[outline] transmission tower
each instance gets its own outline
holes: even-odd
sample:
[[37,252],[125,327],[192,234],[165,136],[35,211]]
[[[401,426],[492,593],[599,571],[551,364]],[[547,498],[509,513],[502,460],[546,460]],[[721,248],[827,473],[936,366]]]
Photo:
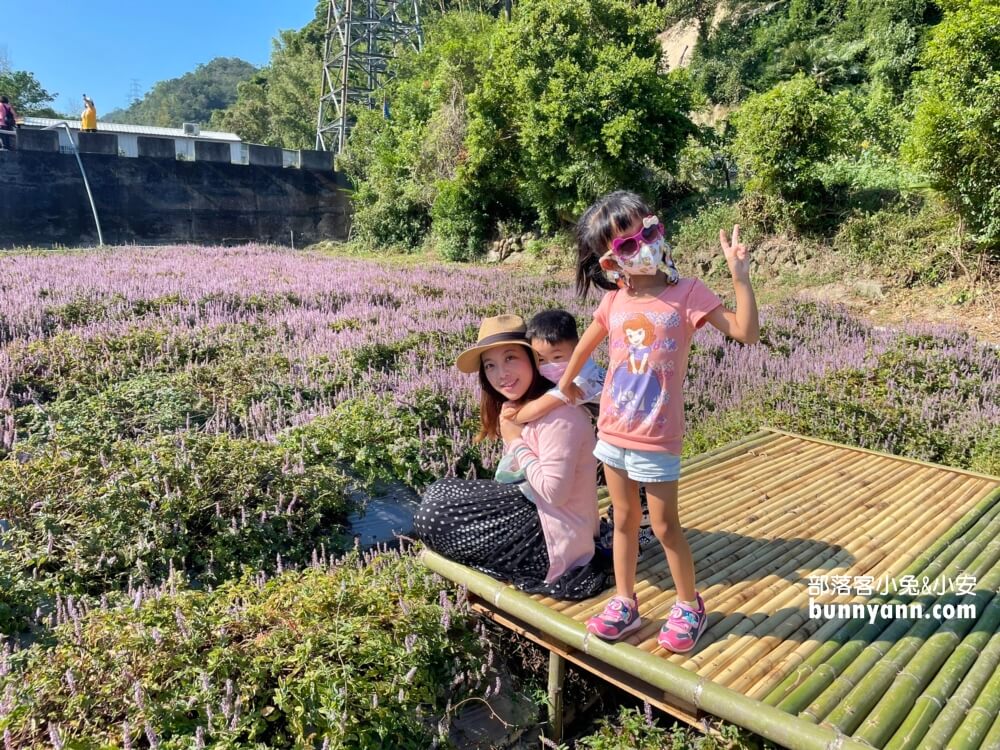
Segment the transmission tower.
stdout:
[[141,89],[139,79],[133,78],[130,80],[130,84],[128,98],[128,102],[130,106],[138,102],[141,97]]
[[372,109],[378,104],[376,92],[388,78],[388,64],[400,44],[408,44],[419,51],[423,43],[418,0],[329,0],[324,47],[323,81],[317,121],[316,148],[341,153],[345,145],[351,124],[349,114],[350,105],[360,105]]

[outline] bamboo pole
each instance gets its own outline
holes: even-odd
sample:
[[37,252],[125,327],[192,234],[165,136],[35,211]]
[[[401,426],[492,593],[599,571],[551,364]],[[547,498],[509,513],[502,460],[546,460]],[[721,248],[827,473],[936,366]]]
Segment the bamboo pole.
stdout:
[[[817,647],[839,627],[840,620],[831,620],[820,626],[819,621],[810,619],[801,610],[786,620],[779,630],[763,639],[773,641],[773,636],[780,634],[785,642],[771,651],[765,658],[760,659],[754,667],[747,670],[729,686],[744,691],[751,689],[758,694],[753,697],[762,698],[787,672],[789,665],[780,663],[784,659],[801,664],[807,654]],[[871,548],[873,552],[853,563],[854,572],[867,574],[876,579],[895,568],[897,560],[907,557],[906,550],[898,549],[887,554],[872,542],[860,551]],[[842,602],[850,604],[867,602],[867,595],[859,595]],[[939,530],[948,525],[947,519],[943,519],[934,529]],[[831,596],[820,597],[820,603],[830,603]],[[770,672],[770,684],[764,679]],[[837,570],[825,571],[834,576]]]
[[[815,621],[807,620],[800,615],[795,618],[803,625],[788,636],[789,640],[802,642],[797,646],[793,643],[783,644],[777,648],[775,654],[781,661],[772,662],[773,666],[769,668],[770,656],[748,671],[730,686],[745,691],[754,698],[763,699],[780,683],[793,674],[801,675],[809,669],[801,667],[806,659],[819,648],[825,648],[825,642],[845,623],[838,619],[831,619],[820,627]],[[878,578],[888,572],[901,570],[912,564],[917,556],[904,546],[899,546],[882,558],[877,567],[868,559],[856,563],[855,567],[860,571]],[[935,539],[946,533],[952,525],[951,519],[945,516],[939,516],[936,523],[930,527],[927,537]],[[958,506],[964,507],[966,501],[975,499],[964,492]],[[873,542],[860,550],[859,554],[865,549],[879,547]]]
[[[849,542],[859,541],[867,537],[870,541],[863,546],[850,550],[845,547],[834,558],[829,558],[829,553],[821,550],[807,561],[793,560],[794,570],[802,569],[820,571],[829,576],[846,573],[853,568],[858,573],[868,570],[876,560],[886,555],[882,548],[874,549],[872,543],[873,539],[892,539],[907,524],[903,521],[897,521],[890,515],[883,515],[882,520]],[[774,610],[790,600],[804,598],[804,592],[791,589],[779,594],[775,590],[784,581],[787,587],[787,581],[783,567],[762,580],[771,582],[768,587],[759,592],[752,599],[746,600],[747,591],[740,592],[741,607],[745,609],[767,603],[769,612],[760,613],[760,618],[772,619]],[[859,518],[855,516],[847,518],[844,523],[827,533],[833,538],[837,537],[837,528],[855,526],[864,529],[869,516],[878,516],[882,510],[878,508],[873,508]],[[693,664],[684,666],[690,668],[706,661],[718,648],[700,648],[698,655],[702,659],[692,658]],[[745,622],[739,622],[743,618],[752,617],[735,612],[725,619],[736,618],[730,625],[734,627],[739,624],[746,628]],[[715,626],[712,631],[719,635],[728,632],[730,628]],[[936,511],[932,506],[925,511],[925,516],[933,517]],[[867,551],[870,556],[858,558]],[[780,580],[774,580],[776,576],[780,576]],[[866,565],[859,565],[863,560]],[[719,599],[712,599],[714,604]],[[845,562],[843,566],[836,563]]]
[[770,430],[760,430],[741,439],[727,443],[710,450],[682,460],[681,467],[682,476],[699,471],[704,464],[715,464],[732,456],[744,454],[753,449],[760,447],[768,446],[776,441],[780,441],[789,436],[782,436]]
[[562,656],[553,651],[549,655],[548,682],[548,714],[551,739],[556,743],[562,742],[564,717],[563,702],[563,689],[566,669],[565,660]]
[[604,663],[621,670],[682,701],[746,728],[772,741],[797,750],[871,750],[864,745],[831,730],[804,722],[775,708],[766,706],[729,689],[698,677],[677,666],[654,657],[626,644],[611,644],[589,636],[582,624],[548,609],[521,593],[487,576],[450,561],[429,551],[423,551],[421,558],[425,565],[433,571],[455,582],[466,585],[469,590],[570,648],[581,651]]
[[947,748],[963,749],[970,748],[991,747],[982,743],[1000,713],[1000,671],[996,671],[992,676],[966,717],[948,743]]
[[934,748],[943,747],[961,723],[986,684],[1000,666],[1000,632],[995,632],[991,635],[989,644],[976,659],[972,667],[965,676],[958,688],[948,699],[921,740],[921,747]]
[[[853,520],[845,514],[845,505],[841,504],[837,507],[829,509],[827,515],[844,519],[842,523],[835,528],[850,528],[855,525],[859,525],[856,516]],[[648,617],[656,613],[652,610],[663,604],[669,604],[670,594],[663,592],[657,594],[651,602],[648,597],[642,597]],[[734,595],[726,601],[732,600],[740,604],[745,602],[751,593],[760,589],[763,584],[755,584],[753,589],[744,586],[740,589],[730,588]],[[713,565],[706,571],[703,567],[699,572],[699,579],[705,581],[705,586],[721,579],[722,584],[728,583],[723,574],[706,580],[706,576],[719,571],[718,565]],[[750,564],[745,556],[738,556],[734,555],[730,560],[733,564],[728,572],[745,570]],[[902,494],[906,492],[907,485],[894,481],[895,471],[893,473],[887,474],[882,478],[889,484],[895,483],[897,492]],[[828,486],[826,493],[832,496],[843,495],[843,487],[834,486]],[[720,601],[714,596],[713,601],[713,610],[725,610],[725,601]],[[770,562],[775,558],[774,554],[769,558],[761,560],[759,556],[752,562],[759,567]],[[709,628],[709,637],[716,632],[718,617],[710,619]],[[881,490],[880,486],[866,481],[865,483],[869,492]],[[666,579],[670,578],[664,561],[661,557],[659,564]],[[692,547],[700,563],[705,562],[698,550],[699,546],[697,542]],[[869,510],[867,515],[882,513],[883,509],[879,507],[874,507]],[[786,553],[781,553],[784,557],[778,556],[778,560],[796,559]],[[791,529],[801,524],[801,519],[796,519],[787,529]],[[950,482],[950,478],[946,475],[939,479],[939,483]],[[645,644],[645,648],[656,648],[655,642]],[[739,547],[750,543],[754,540],[744,540]],[[808,540],[803,543],[805,549],[810,549]],[[648,636],[644,628],[639,637]],[[797,558],[796,563],[801,564],[803,559]],[[859,498],[859,503],[864,504],[864,498]],[[862,534],[858,539],[864,539],[866,535]],[[928,491],[933,491],[935,487],[931,486]],[[793,548],[793,552],[797,553],[799,549]],[[658,627],[654,623],[653,628]],[[734,582],[728,581],[729,585]],[[647,576],[650,571],[646,571]],[[774,524],[765,524],[772,526]],[[846,507],[850,507],[849,503]]]
[[[761,643],[762,637],[766,638],[772,630],[788,635],[796,628],[795,622],[803,622],[802,606],[781,615],[768,615],[767,620],[751,627],[744,621],[733,632],[750,630],[742,637],[743,644],[728,644],[724,645],[726,657],[738,660],[730,665],[717,663],[712,671],[698,670],[702,674],[724,684],[730,684],[725,675],[735,676],[738,671],[740,681],[746,680],[748,673],[754,671],[752,665],[763,659],[768,645]],[[890,515],[863,534],[871,540],[864,546],[854,550],[855,555],[864,555],[867,549],[868,556],[854,559],[853,564],[844,568],[842,574],[852,568],[856,572],[865,572],[871,569],[873,560],[883,557],[885,541],[895,539],[901,531],[911,527],[924,528],[924,523],[934,518],[937,511],[933,506],[928,506],[923,515],[915,519],[894,520]],[[792,600],[804,598],[804,593],[793,590],[770,598],[769,608],[772,612]],[[699,649],[698,657],[703,657],[703,662],[712,655],[710,649]],[[826,575],[836,575],[840,568],[830,569],[829,564],[821,568]],[[835,596],[820,597],[820,603],[829,603]],[[760,603],[752,601],[745,604],[747,608]],[[792,625],[784,625],[786,620],[792,620]],[[757,599],[767,594],[766,589]],[[748,648],[749,652],[745,654],[740,653]],[[753,620],[755,616],[749,616],[747,620]],[[810,567],[807,562],[802,568]],[[691,668],[686,662],[684,667]]]
[[[909,618],[896,619],[887,629],[882,622],[866,626],[858,633],[857,641],[870,643],[850,663],[830,686],[800,714],[804,718],[819,721],[824,719],[838,726],[849,726],[854,729],[855,701],[865,703],[869,698],[856,690],[855,686],[863,682],[867,685],[877,682],[884,686],[875,697],[879,696],[885,687],[881,676],[866,681],[865,676],[875,667],[892,644],[910,630],[913,624]],[[1000,519],[996,519],[984,533],[958,556],[976,555],[965,572],[980,578],[984,570],[990,568],[1000,554],[1000,545],[982,545],[981,536],[994,539],[1000,531]],[[954,603],[954,596],[949,594],[937,599],[937,603]],[[926,605],[934,602],[922,602]]]
[[[688,531],[692,553],[699,564],[713,564],[720,558],[712,558],[709,553],[724,552],[732,557],[731,562],[742,558],[739,554],[741,549],[754,543],[753,538],[740,538],[736,534],[731,538],[719,538],[718,532],[706,530]],[[539,600],[544,604],[573,617],[588,616],[601,610],[608,594],[602,595],[578,602],[562,602],[549,598]],[[648,576],[657,573],[667,573],[667,581],[672,584],[661,548],[657,545],[643,559],[637,567],[637,584],[646,586]],[[802,523],[798,516],[788,519],[780,517],[769,519],[763,509],[758,507],[759,519],[744,530],[759,533],[779,533],[783,529],[794,529]],[[780,494],[774,492],[768,504],[778,508],[785,502]],[[717,520],[717,524],[727,522],[728,516]],[[828,490],[831,495],[836,494],[836,490]],[[829,513],[836,513],[836,509],[831,508]],[[704,569],[699,576],[705,576]]]
[[[576,616],[582,610],[588,610],[599,611],[607,597],[607,593],[597,597],[579,602],[567,602],[549,598],[540,599],[541,602],[571,616]],[[690,518],[686,517],[685,524],[688,528],[698,525],[704,520],[710,517],[716,524],[724,520],[717,513],[717,508],[710,506],[704,509],[705,519],[702,518],[702,514],[695,514]],[[645,563],[641,563],[636,573],[640,577],[657,558],[644,556]],[[685,490],[684,480],[682,480],[681,501],[685,507],[694,500]],[[746,505],[740,502],[740,498],[730,498],[720,495],[726,503],[732,506]],[[773,497],[771,501],[774,504],[780,504],[780,497]],[[727,480],[730,485],[732,480]],[[662,555],[658,558],[662,561]],[[656,551],[658,547],[651,551]],[[763,471],[767,471],[766,467]]]
[[[824,507],[823,502],[826,498],[833,498],[843,495],[842,490],[826,481],[822,481],[823,490],[818,492],[810,485],[804,485],[793,492],[784,495],[769,488],[770,495],[767,502],[755,505],[752,510],[752,523],[746,523],[739,520],[746,517],[747,509],[746,504],[734,509],[721,516],[717,516],[713,526],[721,527],[727,523],[739,528],[731,531],[733,538],[719,538],[717,532],[699,530],[693,534],[692,551],[700,562],[707,559],[715,563],[719,558],[712,558],[712,553],[721,552],[743,559],[741,548],[756,541],[746,536],[751,533],[758,537],[781,537],[802,531],[803,522],[801,515],[784,512],[770,513],[771,510],[783,511],[789,505],[808,499],[810,503],[825,512],[825,516],[844,516],[844,505]],[[653,563],[638,571],[639,574],[654,572],[659,568],[666,571],[665,561],[660,554]],[[864,498],[858,497],[854,503],[863,503]],[[873,464],[872,471],[876,471],[878,467]],[[817,478],[817,483],[827,478]],[[692,520],[688,527],[697,522]],[[741,534],[734,534],[737,529]]]
[[748,454],[741,462],[731,461],[706,470],[690,480],[682,479],[679,486],[680,500],[694,506],[696,511],[715,512],[718,508],[731,502],[730,496],[754,496],[756,483],[765,483],[772,487],[784,480],[794,479],[798,473],[821,471],[825,468],[814,460],[829,455],[829,449],[821,446],[810,446],[803,450],[758,454]]
[[[786,677],[764,697],[763,702],[797,713],[817,692],[813,693],[814,684],[819,682],[821,691],[828,683],[818,670],[824,666],[829,673],[828,661],[852,640],[863,624],[850,619],[824,635],[824,643],[804,659],[801,666]],[[977,537],[1000,513],[1000,488],[986,496],[975,508],[960,519],[949,532],[943,535],[905,569],[900,575],[928,576],[932,580],[941,575],[953,565],[953,561],[966,549],[966,542]],[[871,603],[880,604],[891,601],[877,596]]]
[[[822,663],[861,627],[860,623],[852,625],[851,621],[829,620],[814,634],[815,643],[804,643],[787,659],[794,664],[780,665],[757,684],[749,694],[775,706],[811,675],[814,668]],[[900,575],[928,575],[931,579],[941,574],[945,566],[958,552],[961,548],[953,542],[967,532],[974,537],[1000,510],[1000,506],[994,504],[992,494],[983,499],[953,526],[945,517],[932,531],[937,540],[924,553],[902,564]],[[893,556],[900,557],[902,552],[898,552]],[[872,601],[882,603],[880,598]],[[791,666],[794,671],[786,672]]]
[[[735,628],[751,629],[760,623],[748,624],[737,608],[749,608],[765,602],[772,602],[771,611],[786,600],[797,596],[796,591],[789,591],[775,598],[778,589],[787,585],[787,578],[799,569],[814,569],[829,573],[831,564],[835,565],[854,555],[846,548],[831,559],[829,550],[816,549],[815,543],[807,539],[796,545],[785,548],[795,551],[795,556],[787,555],[780,559],[783,564],[772,573],[755,583],[722,590],[729,595],[712,597],[713,610],[731,612],[728,616],[710,621],[707,644],[711,644]],[[837,538],[837,530],[858,526],[863,529],[867,517],[880,514],[882,510],[876,506],[860,517],[845,516],[843,521],[826,533],[833,539]],[[697,655],[683,665],[698,670],[717,654],[719,648],[717,644],[699,648]],[[885,529],[901,529],[901,523],[886,515],[875,528],[856,537],[862,539],[877,531],[881,532]],[[741,569],[761,569],[766,563],[758,558],[741,560]],[[748,619],[759,621],[769,616],[767,611],[756,614]],[[715,581],[718,577],[704,581],[706,585]],[[933,514],[933,508],[928,508],[927,515]],[[705,588],[706,596],[714,589]],[[849,545],[853,540],[848,539],[842,542]],[[731,644],[723,644],[727,651]],[[861,547],[858,551],[863,552],[866,547]]]
[[991,728],[982,742],[981,747],[986,748],[1000,748],[1000,714],[998,714],[993,723]]
[[[865,697],[857,704],[848,698],[839,710],[845,721],[855,722],[854,709],[866,716],[853,734],[880,748],[889,740],[918,697],[975,623],[973,619],[953,618],[942,622],[935,620],[919,620],[902,640],[894,645],[876,667],[859,683],[854,692]],[[996,566],[982,582],[982,591],[977,595],[965,596],[958,603],[978,605],[985,592],[992,592],[1000,583],[1000,566]],[[993,545],[1000,551],[1000,540],[996,540]],[[841,717],[831,714],[829,718],[833,721]],[[880,689],[882,693],[874,694],[870,691]]]
[[755,457],[751,463],[719,467],[717,471],[706,472],[689,484],[681,483],[679,490],[679,502],[690,509],[687,515],[693,518],[714,519],[720,511],[732,508],[736,504],[744,508],[747,501],[766,495],[771,498],[786,485],[804,477],[829,473],[829,464],[836,463],[847,466],[858,466],[858,461],[851,462],[847,456],[829,456],[829,450],[818,445],[807,450]]
[[[759,675],[767,670],[769,658],[777,644],[792,636],[809,620],[807,606],[810,600],[814,600],[819,604],[844,604],[863,603],[864,597],[855,596],[848,599],[834,593],[813,597],[806,596],[805,589],[801,587],[771,599],[768,612],[761,617],[754,615],[746,616],[743,622],[728,634],[729,642],[715,644],[716,650],[726,657],[726,661],[716,658],[697,671],[723,684],[739,689],[733,680],[744,688],[756,681]],[[846,575],[849,571],[848,566],[839,566],[825,571],[832,575]],[[855,571],[867,571],[870,566],[858,566]],[[739,640],[733,644],[732,639],[737,636]]]
[[962,474],[979,479],[987,480],[991,483],[1000,483],[1000,477],[958,468],[943,465],[865,448],[851,446],[819,438],[802,436],[777,428],[768,426],[764,428],[775,433],[799,438],[803,440],[842,448],[858,452],[882,456],[914,464],[939,470],[943,469],[952,472]]
[[[885,750],[918,750],[927,731],[978,659],[992,661],[995,669],[996,663],[986,652],[992,644],[996,646],[996,652],[1000,657],[1000,635],[997,630],[1000,625],[1000,596],[993,596],[971,634],[953,651],[927,688],[913,703],[913,707],[885,746]],[[995,645],[989,638],[994,635]]]

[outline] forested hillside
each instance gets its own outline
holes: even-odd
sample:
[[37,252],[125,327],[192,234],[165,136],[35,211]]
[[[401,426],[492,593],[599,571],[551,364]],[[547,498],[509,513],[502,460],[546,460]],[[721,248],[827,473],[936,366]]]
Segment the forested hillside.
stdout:
[[147,94],[124,110],[113,110],[103,117],[106,121],[165,127],[178,127],[184,122],[193,122],[207,125],[214,112],[230,106],[236,99],[238,84],[252,77],[257,69],[249,63],[238,58],[225,58],[219,57],[199,66],[193,71],[176,78],[158,82]]

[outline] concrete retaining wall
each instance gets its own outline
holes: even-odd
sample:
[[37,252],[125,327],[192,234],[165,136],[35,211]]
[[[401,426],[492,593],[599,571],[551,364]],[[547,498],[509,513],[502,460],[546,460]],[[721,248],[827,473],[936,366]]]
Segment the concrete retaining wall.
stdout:
[[[97,206],[106,243],[229,243],[260,241],[288,244],[293,231],[297,247],[323,239],[346,239],[351,213],[344,179],[331,170],[293,169],[261,165],[259,160],[276,161],[274,153],[258,151],[258,165],[230,164],[230,144],[221,144],[226,150],[225,162],[170,160],[164,145],[144,136],[139,143],[149,154],[133,159],[105,153],[81,153]],[[21,149],[0,153],[0,171],[5,185],[0,204],[0,247],[96,244],[97,236],[77,162],[73,155]],[[34,131],[30,137],[51,150],[50,131]],[[88,139],[88,147],[110,151],[109,139]]]

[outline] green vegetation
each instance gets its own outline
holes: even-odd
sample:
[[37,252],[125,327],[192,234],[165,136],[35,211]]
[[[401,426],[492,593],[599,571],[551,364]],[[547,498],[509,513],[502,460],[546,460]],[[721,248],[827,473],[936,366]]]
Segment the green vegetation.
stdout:
[[622,0],[593,0],[570,4],[549,0],[519,3],[511,23],[482,14],[448,14],[428,28],[425,52],[403,56],[397,63],[397,77],[386,90],[394,114],[387,121],[379,113],[361,112],[341,165],[357,184],[355,226],[360,240],[376,245],[416,246],[431,232],[442,254],[452,259],[468,259],[480,254],[484,240],[503,226],[538,227],[550,233],[570,222],[594,197],[617,187],[631,187],[655,194],[663,191],[677,154],[692,128],[684,115],[690,104],[685,76],[659,74],[660,49],[654,38],[660,15],[652,6],[635,6]]
[[1000,117],[1000,4],[994,0],[951,0],[941,3],[946,10],[943,22],[935,28],[922,59],[924,70],[917,76],[916,103],[913,127],[906,145],[906,155],[930,174],[935,184],[956,206],[978,241],[1000,253],[1000,130],[996,127]]
[[321,91],[323,38],[328,2],[317,0],[314,17],[303,29],[281,31],[273,41],[270,62],[238,85],[236,98],[229,107],[213,113],[211,123],[212,128],[235,132],[245,141],[287,148],[314,148],[316,131],[316,115]]
[[207,125],[215,112],[226,108],[235,101],[238,84],[251,78],[257,70],[254,66],[238,58],[220,58],[198,65],[195,70],[176,78],[158,82],[142,98],[123,110],[114,110],[101,117],[105,120],[111,122],[168,127],[179,127],[184,122],[193,122]]
[[0,95],[7,95],[19,117],[29,116],[50,117],[59,116],[49,105],[54,99],[57,94],[50,93],[43,88],[41,84],[31,72],[22,70],[14,70],[7,66],[4,60],[0,59]]
[[758,750],[775,747],[769,743],[741,731],[736,726],[722,725],[716,734],[702,735],[677,723],[668,728],[661,726],[649,710],[644,714],[636,709],[622,708],[614,719],[604,718],[599,723],[598,731],[577,741],[574,748],[594,750],[661,750],[667,748],[701,750]]
[[[738,133],[733,143],[738,165],[749,177],[745,184],[746,191],[776,198],[793,225],[804,224],[821,210],[827,199],[826,190],[819,176],[818,166],[839,150],[847,127],[848,109],[842,99],[826,94],[813,79],[800,74],[786,82],[780,83],[766,92],[751,96],[730,119]],[[757,217],[759,223],[766,223],[767,217]]]
[[132,606],[86,610],[69,598],[60,608],[61,624],[47,642],[10,654],[1,653],[0,688],[6,707],[0,718],[9,746],[48,749],[58,738],[75,748],[154,746],[165,750],[196,747],[251,748],[335,747],[362,750],[378,747],[424,749],[447,729],[451,708],[475,692],[481,694],[483,648],[469,625],[469,610],[463,598],[453,599],[442,583],[409,555],[352,555],[329,565],[322,560],[300,572],[286,572],[271,579],[259,574],[231,581],[210,592],[189,590],[174,580],[158,591],[137,592]]

